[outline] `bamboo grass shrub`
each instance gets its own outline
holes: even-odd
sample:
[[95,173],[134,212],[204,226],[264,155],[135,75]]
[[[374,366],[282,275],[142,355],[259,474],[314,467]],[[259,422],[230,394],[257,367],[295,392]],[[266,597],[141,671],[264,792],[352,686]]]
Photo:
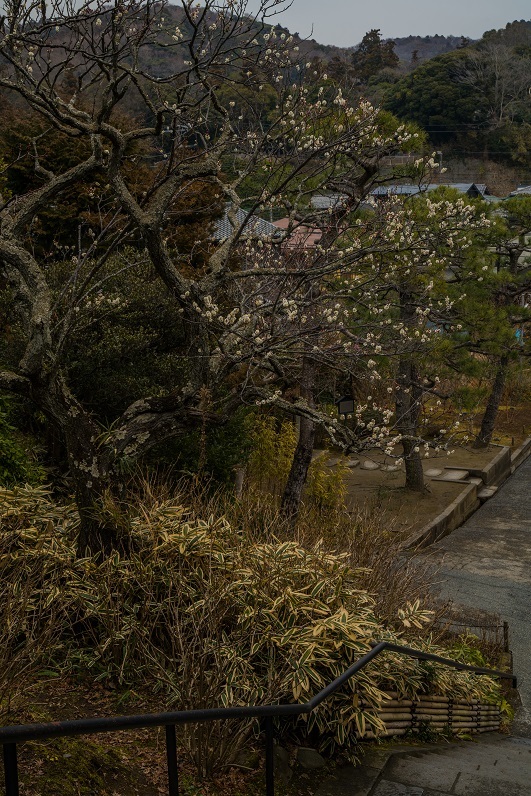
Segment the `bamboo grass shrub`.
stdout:
[[[92,671],[94,678],[111,680],[123,686],[159,694],[160,705],[177,709],[307,700],[370,648],[371,641],[384,639],[415,644],[419,648],[444,655],[444,650],[427,638],[415,640],[415,632],[431,619],[419,600],[402,606],[393,624],[383,623],[375,611],[375,600],[363,586],[364,571],[351,565],[349,553],[329,553],[320,540],[306,547],[294,540],[258,539],[215,515],[199,517],[179,498],[132,506],[128,516],[129,552],[102,559],[76,558],[75,537],[78,516],[72,507],[55,505],[43,489],[26,488],[0,492],[0,619],[5,647],[26,644],[28,631],[43,614],[52,630],[47,649],[27,647],[27,654],[35,666],[51,657],[58,671]],[[390,653],[374,662],[292,731],[319,737],[322,748],[353,747],[361,734],[385,732],[386,726],[378,714],[389,690],[403,700],[429,693],[466,700],[497,701],[499,687],[491,680]],[[229,762],[254,729],[252,723],[200,725],[186,729],[185,744],[201,775],[209,775]],[[16,600],[15,584],[23,581],[31,599]],[[13,683],[18,673],[12,669],[4,688]]]
[[[32,676],[43,666],[49,665],[62,645],[57,631],[69,626],[71,613],[70,594],[65,592],[59,601],[55,599],[61,588],[58,564],[64,559],[65,552],[61,534],[75,532],[78,514],[70,507],[57,507],[50,500],[45,487],[25,487],[12,489],[0,488],[0,723],[22,695],[27,695]],[[50,534],[42,549],[40,539],[45,537],[48,530]]]
[[252,446],[247,467],[248,479],[260,489],[265,492],[279,497],[289,474],[297,442],[297,436],[294,424],[289,421],[280,422],[272,415],[257,415],[253,413],[247,419]]

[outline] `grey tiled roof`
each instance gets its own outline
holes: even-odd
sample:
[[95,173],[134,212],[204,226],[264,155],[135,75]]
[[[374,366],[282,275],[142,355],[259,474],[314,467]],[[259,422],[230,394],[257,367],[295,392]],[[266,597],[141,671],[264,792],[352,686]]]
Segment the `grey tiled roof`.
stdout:
[[400,184],[402,185],[385,185],[379,186],[371,191],[371,195],[383,197],[383,196],[400,195],[413,195],[433,189],[439,186],[431,185],[424,185],[420,186],[416,185]]
[[[255,237],[271,237],[280,235],[279,229],[273,224],[255,215],[250,215],[240,208],[236,212],[236,219],[238,226],[243,225],[248,218],[242,233],[242,238]],[[227,239],[234,232],[234,228],[229,219],[227,210],[222,217],[216,222],[213,234],[213,238],[218,241]]]
[[484,197],[487,192],[487,187],[485,184],[473,183],[443,183],[439,184],[432,184],[418,185],[414,184],[386,185],[379,186],[370,193],[374,196],[405,195],[416,195],[416,194],[434,190],[440,187],[452,188],[462,193],[474,196],[478,194]]
[[332,207],[334,207],[342,201],[347,198],[341,194],[337,193],[330,194],[316,194],[311,199],[311,207],[317,210],[326,210]]
[[458,190],[463,193],[478,193],[483,196],[487,193],[487,185],[478,183],[448,183],[447,186]]

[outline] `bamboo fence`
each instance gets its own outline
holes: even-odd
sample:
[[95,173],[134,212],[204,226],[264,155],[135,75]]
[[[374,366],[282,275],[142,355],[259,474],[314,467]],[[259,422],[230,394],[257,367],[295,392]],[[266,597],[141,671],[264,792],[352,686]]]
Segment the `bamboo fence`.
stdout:
[[501,720],[500,705],[481,703],[477,700],[455,700],[448,697],[433,695],[424,695],[413,701],[398,698],[397,693],[387,693],[387,698],[377,709],[362,700],[360,707],[364,712],[380,719],[385,724],[385,730],[377,731],[367,729],[365,733],[357,735],[361,740],[403,735],[407,733],[431,730],[437,732],[445,730],[455,734],[462,732],[470,734],[499,730]]

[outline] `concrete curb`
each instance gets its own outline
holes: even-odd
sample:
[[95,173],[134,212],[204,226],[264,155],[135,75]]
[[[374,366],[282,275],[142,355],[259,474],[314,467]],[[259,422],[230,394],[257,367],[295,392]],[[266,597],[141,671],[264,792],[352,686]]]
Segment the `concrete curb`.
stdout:
[[523,442],[521,446],[512,453],[511,458],[511,474],[522,464],[531,454],[531,436]]
[[419,531],[407,538],[402,547],[407,550],[420,549],[428,546],[449,534],[458,527],[481,505],[477,495],[477,486],[474,482],[468,485],[447,508],[432,521]]
[[[480,507],[481,503],[478,497],[478,484],[471,482],[445,510],[423,528],[406,539],[402,546],[404,550],[422,549],[442,539],[460,526]],[[531,438],[529,438],[511,455],[511,448],[506,446],[502,447],[493,460],[481,469],[475,468],[468,468],[470,475],[476,478],[480,478],[484,486],[500,486],[531,454]]]
[[511,473],[511,448],[507,446],[503,446],[493,460],[482,469],[468,468],[471,475],[481,478],[485,486],[499,485],[504,482]]

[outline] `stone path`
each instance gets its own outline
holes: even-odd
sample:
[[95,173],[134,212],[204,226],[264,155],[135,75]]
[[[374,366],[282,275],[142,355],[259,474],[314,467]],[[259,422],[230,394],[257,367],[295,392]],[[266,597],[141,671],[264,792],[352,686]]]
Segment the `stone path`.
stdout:
[[488,733],[473,742],[462,742],[426,747],[399,748],[369,752],[361,767],[348,766],[338,770],[318,787],[315,796],[528,796],[531,792],[531,740]]
[[428,752],[418,751],[392,757],[383,771],[382,776],[370,794],[376,796],[529,796],[531,788],[531,740],[497,737],[484,743],[459,745]]
[[[488,501],[461,527],[435,545],[421,552],[437,559],[441,566],[442,594],[461,604],[499,614],[510,625],[510,645],[513,653],[514,671],[518,678],[518,688],[522,701],[522,708],[518,711],[513,731],[531,737],[531,459],[530,457],[498,491],[495,496]],[[529,791],[531,795],[531,774]]]
[[449,744],[445,746],[384,749],[375,748],[359,767],[344,767],[325,780],[316,791],[316,796],[531,796],[531,458],[529,458],[503,486],[460,528],[437,544],[417,554],[428,555],[440,565],[442,595],[464,605],[498,614],[510,625],[510,643],[522,704],[512,728],[514,735],[510,737],[487,733],[474,742]]

